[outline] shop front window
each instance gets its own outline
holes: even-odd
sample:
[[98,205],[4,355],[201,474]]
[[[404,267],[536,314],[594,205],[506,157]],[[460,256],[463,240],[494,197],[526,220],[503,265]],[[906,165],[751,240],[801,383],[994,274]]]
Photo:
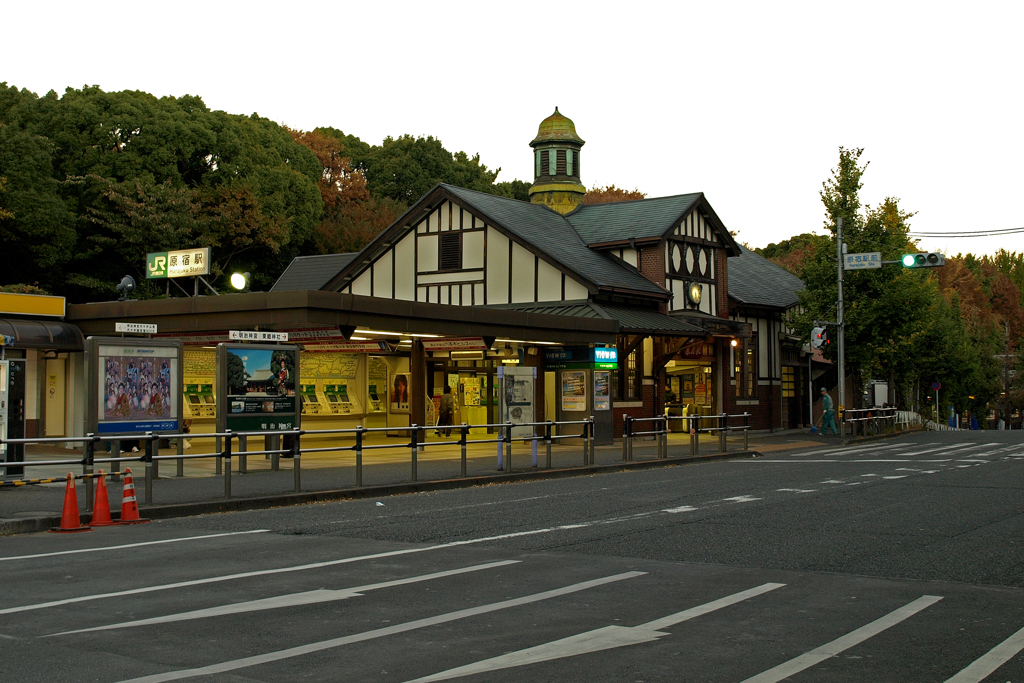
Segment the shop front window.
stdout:
[[794,368],[790,366],[784,366],[782,369],[782,394],[783,398],[791,398],[796,396]]

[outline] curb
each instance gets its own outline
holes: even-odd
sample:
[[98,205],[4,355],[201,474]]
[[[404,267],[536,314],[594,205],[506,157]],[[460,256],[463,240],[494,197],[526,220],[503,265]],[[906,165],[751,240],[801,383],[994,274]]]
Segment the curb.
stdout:
[[[757,451],[745,450],[699,456],[690,456],[581,467],[519,472],[504,474],[343,489],[279,494],[266,496],[140,507],[140,513],[147,519],[170,519],[198,515],[266,509],[322,502],[376,498],[425,492],[452,490],[492,484],[516,483],[675,466],[685,466],[720,460],[748,457],[762,457]],[[0,535],[10,535],[43,532],[60,524],[60,515],[19,519],[0,519]],[[81,518],[83,525],[91,522],[92,513],[82,513]],[[115,522],[120,517],[114,513]]]

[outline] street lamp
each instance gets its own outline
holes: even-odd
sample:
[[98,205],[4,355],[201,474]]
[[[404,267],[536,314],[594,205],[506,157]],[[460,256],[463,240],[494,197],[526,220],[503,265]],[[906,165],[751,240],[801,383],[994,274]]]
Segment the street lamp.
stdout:
[[239,291],[246,291],[249,287],[251,276],[249,272],[241,273],[235,273],[230,276],[230,283],[233,288]]

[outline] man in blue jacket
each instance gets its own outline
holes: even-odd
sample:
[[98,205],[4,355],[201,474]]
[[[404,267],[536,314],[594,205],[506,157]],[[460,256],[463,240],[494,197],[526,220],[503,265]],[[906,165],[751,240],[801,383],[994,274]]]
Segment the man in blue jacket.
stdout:
[[822,434],[827,436],[830,427],[833,434],[839,435],[835,420],[835,413],[832,400],[824,386],[820,390],[822,398],[823,411]]

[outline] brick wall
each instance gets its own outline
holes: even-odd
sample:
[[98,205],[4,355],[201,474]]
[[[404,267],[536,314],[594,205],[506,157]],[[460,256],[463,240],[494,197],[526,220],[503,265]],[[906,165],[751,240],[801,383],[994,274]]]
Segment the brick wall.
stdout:
[[638,250],[638,268],[642,275],[648,279],[660,285],[665,286],[666,281],[665,274],[665,244],[663,240],[656,245],[646,246]]
[[715,267],[717,275],[717,313],[718,317],[729,318],[728,278],[728,260],[725,249],[716,249],[716,262]]
[[[724,405],[726,413],[732,415],[748,412],[751,416],[749,423],[753,430],[766,430],[773,427],[777,429],[782,427],[782,409],[781,384],[777,383],[771,386],[765,385],[759,385],[757,389],[758,405],[738,405],[735,393],[735,388],[727,379],[724,394]],[[734,419],[729,424],[740,424],[740,420]]]
[[[613,407],[613,422],[614,438],[621,438],[623,427],[623,419],[625,415],[635,418],[655,417],[655,406],[656,398],[662,397],[663,388],[656,385],[652,386],[644,385],[643,390],[643,406],[626,408]],[[646,432],[652,423],[643,423],[639,428]],[[660,399],[657,404],[662,405]]]

